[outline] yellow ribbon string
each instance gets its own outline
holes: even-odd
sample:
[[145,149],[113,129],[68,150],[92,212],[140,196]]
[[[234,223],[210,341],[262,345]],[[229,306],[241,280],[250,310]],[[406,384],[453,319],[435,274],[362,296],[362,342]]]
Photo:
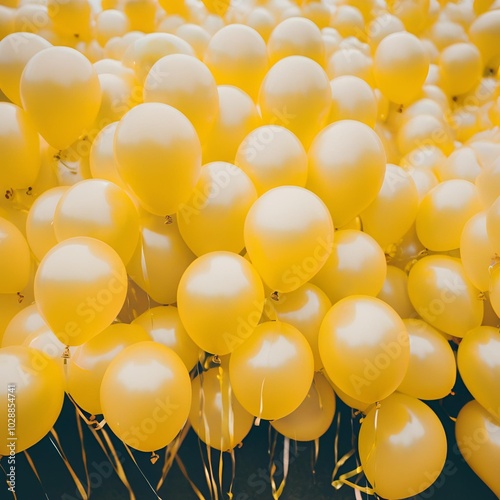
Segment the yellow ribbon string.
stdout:
[[182,461],[179,456],[180,455],[175,454],[175,460],[177,463],[182,473],[190,485],[199,500],[206,500],[205,498],[190,477]]
[[136,460],[132,452],[127,444],[123,442],[123,446],[124,446],[129,455],[136,467],[139,471],[150,488],[158,500],[162,500],[160,496],[159,496],[142,470]]
[[[314,479],[316,475],[316,467],[319,455],[320,447],[320,441],[317,437],[314,441],[314,446],[312,458],[312,473]],[[296,453],[297,455],[297,449],[296,451],[295,455]]]
[[[49,500],[49,498],[46,492],[38,472],[33,461],[31,457],[26,450],[24,450],[24,454],[27,460],[37,479],[44,493],[46,499]],[[14,497],[15,497],[15,493],[13,492],[14,493]]]
[[87,493],[90,498],[91,490],[91,485],[88,467],[88,464],[84,441],[83,431],[80,418],[77,410],[75,408],[75,413],[77,425],[78,432],[80,440],[82,460],[84,468],[86,478],[87,486]]
[[[6,480],[7,487],[10,488],[10,481],[6,478],[8,478],[7,473],[4,468],[0,462],[0,467],[4,473],[6,477],[5,482]],[[12,494],[14,500],[17,500],[17,497],[15,491],[10,491]],[[0,455],[0,460],[4,457]]]
[[[228,415],[229,423],[228,421],[229,429],[229,437],[231,445],[235,444],[234,443],[234,412],[232,402],[232,387],[230,381],[228,381],[228,392],[229,410]],[[236,461],[233,447],[231,446],[230,452],[232,469],[230,487],[229,485],[229,490],[227,493],[229,500],[232,500],[233,496],[232,492],[234,484],[236,472]]]
[[271,466],[271,470],[270,474],[272,494],[273,500],[278,500],[283,492],[286,482],[288,474],[289,466],[289,448],[290,440],[288,437],[284,437],[283,454],[283,477],[281,482],[278,488],[276,486],[274,475],[276,471],[276,466],[273,461]]
[[[224,409],[224,390],[223,381],[224,373],[222,367],[219,365],[217,369],[218,371],[217,377],[219,382],[219,388],[221,399],[221,430],[220,441],[219,464],[218,471],[219,489],[221,498],[224,498],[223,489],[223,469],[224,465],[223,448],[223,442],[225,426],[226,423],[224,417],[225,414]],[[230,400],[228,403],[229,406],[228,411],[230,410]],[[229,420],[226,424],[229,425]]]

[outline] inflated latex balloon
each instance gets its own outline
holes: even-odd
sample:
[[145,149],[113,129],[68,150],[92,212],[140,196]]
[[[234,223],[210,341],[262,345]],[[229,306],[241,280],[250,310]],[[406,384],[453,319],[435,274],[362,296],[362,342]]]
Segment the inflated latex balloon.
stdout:
[[145,33],[152,33],[155,29],[157,8],[158,10],[158,4],[152,0],[125,0],[123,3],[123,10],[129,21],[130,31],[137,31]]
[[156,301],[161,304],[172,304],[176,302],[178,284],[184,272],[196,257],[185,243],[179,231],[178,224],[174,218],[172,224],[165,224],[165,219],[144,212],[141,217],[141,232],[139,242],[133,255],[127,266],[130,277]]
[[373,64],[375,80],[378,88],[392,101],[398,104],[406,104],[412,101],[419,93],[426,79],[429,66],[429,61],[422,42],[414,35],[404,32],[390,34],[380,42],[375,52]]
[[144,82],[144,102],[161,102],[172,106],[182,112],[192,122],[202,142],[212,127],[217,116],[219,108],[219,98],[215,80],[207,66],[194,57],[183,54],[172,54],[162,58],[153,65]]
[[410,301],[408,294],[408,280],[407,273],[401,269],[392,265],[388,265],[384,283],[377,297],[385,302],[395,310],[399,314],[401,318],[408,318],[416,316],[416,313]]
[[[467,146],[455,150],[446,158],[435,166],[434,170],[440,181],[443,181],[453,179],[463,179],[474,183],[483,170],[473,149]],[[481,195],[478,184],[476,185],[480,199]]]
[[0,284],[0,293],[4,294],[8,294],[21,292],[28,283],[30,275],[31,265],[31,256],[28,244],[24,236],[21,232],[13,223],[6,219],[0,217],[0,273],[1,277]]
[[100,390],[102,379],[107,368],[113,359],[125,348],[137,342],[141,342],[150,340],[149,336],[141,326],[117,323],[110,326],[84,344],[76,348],[70,357],[68,369],[68,391],[78,405],[88,412],[94,415],[102,413],[100,398]]
[[484,310],[479,291],[467,277],[460,259],[444,255],[430,255],[419,260],[410,270],[408,281],[408,293],[413,306],[419,315],[432,326],[450,335],[461,338],[470,330],[480,325],[482,321]]
[[268,68],[268,56],[265,42],[257,31],[250,27],[240,24],[230,24],[217,31],[212,37],[207,47],[204,59],[205,63],[213,74],[218,85],[234,85],[247,93],[256,101],[260,86]]
[[327,63],[326,70],[329,78],[334,79],[341,76],[355,76],[365,81],[371,86],[375,86],[373,74],[373,60],[369,55],[358,48],[349,47],[340,48],[333,53]]
[[479,212],[468,220],[464,226],[460,240],[460,250],[461,260],[464,267],[464,271],[475,287],[482,291],[488,291],[490,283],[490,273],[489,268],[492,262],[495,252],[488,236],[487,225],[487,212]]
[[[37,443],[48,433],[55,423],[62,409],[64,398],[64,380],[62,372],[54,361],[45,357],[40,352],[25,346],[13,346],[0,349],[0,380],[2,380],[2,397],[0,422],[1,426],[0,435],[1,440],[0,449],[0,454],[8,457],[11,449],[19,453]],[[13,435],[8,431],[13,428],[7,424],[11,415],[15,420],[15,442],[8,439]],[[8,411],[8,402],[15,402],[15,415]]]
[[313,380],[314,370],[314,364],[312,352],[306,339],[296,328],[286,323],[276,322],[264,322],[258,326],[250,338],[236,349],[231,355],[229,366],[230,379],[235,396],[245,409],[260,419],[273,420],[285,417],[298,408],[307,396]]
[[120,37],[129,31],[129,22],[125,14],[119,10],[113,9],[108,9],[98,13],[95,19],[95,25],[96,39],[100,45],[104,47],[108,41],[114,37]]
[[292,17],[284,20],[275,27],[270,35],[267,43],[271,65],[288,56],[297,55],[308,57],[323,65],[325,61],[325,50],[320,30],[317,25],[308,19],[301,17]]
[[23,109],[11,103],[0,102],[0,166],[1,183],[3,187],[13,189],[27,188],[35,182],[40,169],[41,160],[40,155],[40,143],[39,136],[32,119]]
[[5,347],[16,345],[22,345],[26,339],[33,335],[47,331],[48,327],[43,319],[40,315],[38,310],[36,304],[31,304],[17,313],[9,322],[1,339],[0,346]]
[[170,348],[177,353],[184,363],[189,372],[194,367],[199,360],[200,354],[200,350],[196,344],[190,338],[181,322],[177,308],[173,306],[159,306],[150,308],[136,318],[132,323],[140,326],[147,332],[151,339]]
[[382,289],[386,275],[387,264],[384,252],[372,237],[358,230],[348,229],[336,231],[332,252],[322,268],[311,281],[325,292],[333,303],[345,297],[358,294],[376,296]]
[[416,229],[418,237],[425,247],[434,251],[447,251],[459,248],[461,234],[466,223],[469,219],[480,211],[482,207],[478,197],[475,185],[468,181],[460,179],[455,179],[442,182],[431,190],[423,199],[419,207],[416,219]]
[[250,431],[253,424],[254,418],[239,402],[234,395],[229,378],[229,371],[227,367],[209,369],[192,380],[192,401],[189,420],[194,430],[200,439],[212,448],[224,451],[231,450],[241,443]]
[[39,311],[47,324],[64,345],[79,345],[86,342],[109,326],[116,317],[124,302],[127,290],[127,276],[124,264],[116,252],[102,241],[87,237],[79,237],[66,240],[52,248],[45,256],[39,266],[35,278],[35,298]]
[[497,464],[500,459],[500,444],[498,438],[500,434],[500,422],[489,413],[476,401],[470,401],[461,410],[456,419],[455,434],[458,447],[465,460],[472,469],[480,478],[494,493],[497,497],[500,496],[500,478],[498,472]]
[[351,397],[369,404],[382,400],[395,391],[405,375],[410,358],[409,337],[405,325],[397,313],[389,306],[378,298],[359,295],[353,295],[336,303],[326,315],[321,326],[318,339],[321,358],[326,372],[334,384]]
[[48,0],[47,3],[48,14],[53,23],[54,29],[59,35],[81,39],[86,39],[90,34],[91,6],[88,0],[68,0],[63,3],[56,0]]
[[322,373],[329,382],[333,389],[337,397],[348,406],[354,409],[359,410],[364,413],[372,406],[372,404],[368,404],[357,400],[353,398],[345,393],[333,383],[326,372],[322,370]]
[[290,414],[286,416],[271,422],[271,425],[281,434],[291,439],[298,441],[312,441],[320,438],[329,428],[333,420],[336,407],[335,394],[332,388],[324,376],[320,373],[316,373],[312,384],[308,394],[299,407]]
[[330,215],[326,206],[315,194],[303,188],[292,186],[282,186],[264,193],[253,205],[248,213],[244,227],[245,246],[251,261],[255,266],[266,285],[274,291],[289,292],[295,290],[308,281],[322,268],[332,251],[334,229]]
[[201,0],[209,12],[215,14],[223,17],[230,5],[230,0]]
[[134,343],[119,353],[109,365],[102,380],[100,394],[103,415],[112,431],[129,446],[138,450],[151,452],[162,448],[172,441],[184,425],[187,419],[191,404],[191,384],[188,371],[179,356],[171,349],[152,341]]
[[193,341],[205,351],[219,355],[228,354],[250,337],[260,320],[264,305],[264,288],[256,269],[244,258],[234,253],[219,251],[205,254],[194,261],[184,273],[179,284],[177,299],[179,315],[186,330]]
[[496,10],[492,10],[477,17],[471,25],[469,29],[470,40],[481,52],[483,64],[486,69],[497,71],[500,63],[500,11]]
[[275,187],[287,185],[305,186],[307,177],[307,155],[302,144],[296,136],[288,129],[279,125],[264,125],[250,132],[239,145],[235,158],[234,163],[248,175],[254,184],[259,195]]
[[110,245],[118,254],[126,265],[135,251],[139,237],[139,215],[133,202],[126,192],[112,182],[99,179],[88,179],[80,182],[66,190],[57,205],[53,219],[53,227],[57,240],[61,241],[78,236],[86,236],[98,239]]
[[383,39],[390,34],[398,32],[402,32],[406,31],[403,22],[398,17],[387,12],[383,12],[371,20],[367,26],[368,42],[372,48],[373,51]]
[[145,103],[132,108],[121,120],[116,130],[114,148],[119,174],[130,187],[145,209],[156,215],[164,216],[175,213],[180,204],[186,202],[198,179],[201,167],[201,148],[199,139],[192,124],[181,112],[170,106],[162,103]]
[[446,460],[447,448],[446,434],[440,421],[434,412],[424,403],[407,395],[396,393],[381,403],[380,408],[372,408],[364,420],[359,434],[358,447],[361,463],[367,478],[380,496],[393,499],[401,499],[417,495],[431,486],[441,473]]
[[500,374],[500,335],[497,327],[481,326],[468,332],[460,342],[457,359],[458,369],[465,384],[475,399],[496,419],[500,419],[500,396],[497,385]]
[[386,166],[386,157],[383,145],[376,133],[365,124],[352,120],[343,120],[329,125],[317,135],[309,151],[309,171],[307,187],[320,196],[329,208],[335,227],[341,227],[357,216],[363,210],[375,199],[383,183]]
[[420,167],[408,170],[408,172],[412,178],[417,188],[419,198],[420,203],[428,192],[439,184],[438,179],[432,170]]
[[209,33],[199,25],[190,23],[184,23],[176,29],[175,33],[176,35],[189,43],[194,51],[197,58],[202,60],[206,52],[206,49],[211,38]]
[[329,115],[332,98],[328,77],[324,70],[318,63],[307,57],[295,55],[280,60],[269,69],[262,83],[259,95],[259,103],[264,123],[281,125],[292,131],[301,141],[306,149],[308,148],[317,132],[324,126]]
[[89,60],[84,56],[74,49],[67,47],[50,47],[39,52],[30,59],[26,65],[21,78],[20,91],[23,106],[33,120],[39,132],[50,145],[61,150],[68,147],[91,126],[97,115],[101,102],[101,91],[98,76]]
[[444,336],[424,321],[419,319],[404,319],[403,321],[408,331],[410,340],[410,359],[407,371],[397,390],[413,397],[425,400],[432,400],[444,398],[450,394],[455,383],[456,375],[456,363],[454,353]]
[[500,254],[500,230],[499,226],[500,220],[500,198],[498,198],[489,208],[486,213],[486,227],[489,240],[493,249],[495,253]]
[[257,192],[248,175],[242,170],[232,164],[224,162],[214,162],[203,166],[199,180],[189,199],[178,208],[177,219],[180,232],[185,242],[195,254],[199,256],[208,252],[222,250],[240,253],[244,247],[244,227],[245,219],[250,208],[257,198]]

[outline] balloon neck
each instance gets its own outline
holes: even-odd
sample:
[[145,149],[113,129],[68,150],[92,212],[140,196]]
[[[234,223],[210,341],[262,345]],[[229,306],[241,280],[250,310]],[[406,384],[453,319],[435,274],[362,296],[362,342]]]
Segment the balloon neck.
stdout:
[[17,300],[20,305],[23,301],[25,297],[21,292],[17,292]]
[[165,225],[169,225],[173,223],[173,217],[170,215],[166,215],[165,218],[164,223]]
[[280,298],[279,292],[277,291],[275,291],[271,293],[271,299],[277,302],[279,302]]
[[63,352],[61,357],[64,359],[64,363],[66,366],[68,359],[69,359],[71,355],[70,350],[68,345],[66,345]]
[[160,457],[159,456],[154,450],[151,455],[150,460],[153,465],[157,462]]

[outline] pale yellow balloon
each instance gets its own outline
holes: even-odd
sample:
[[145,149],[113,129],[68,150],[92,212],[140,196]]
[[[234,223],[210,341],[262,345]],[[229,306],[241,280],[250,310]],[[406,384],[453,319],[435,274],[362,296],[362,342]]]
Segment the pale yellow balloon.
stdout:
[[98,13],[95,19],[95,27],[96,39],[103,48],[108,41],[114,37],[118,37],[122,36],[129,31],[130,25],[129,21],[125,14],[122,11],[114,9],[107,9]]
[[410,318],[416,316],[416,313],[410,301],[408,294],[408,277],[406,272],[392,265],[388,265],[384,283],[377,297],[385,302],[397,312],[401,318]]
[[[93,65],[98,75],[107,73],[112,74],[118,76],[122,78],[127,82],[131,84],[137,83],[135,77],[134,71],[130,68],[124,66],[122,62],[114,59],[107,58],[103,58],[93,63]],[[142,89],[138,88],[133,90],[138,93],[141,98],[142,96]]]
[[288,415],[279,419],[272,421],[271,424],[279,433],[291,439],[298,441],[312,441],[320,438],[329,428],[333,420],[336,408],[335,394],[332,388],[324,376],[320,373],[316,373],[309,392],[304,400],[298,408]]
[[495,202],[489,207],[486,213],[486,227],[489,240],[493,249],[495,253],[500,254],[500,230],[499,226],[500,218],[500,198],[497,198]]
[[3,38],[14,32],[14,25],[15,9],[11,8],[1,5],[0,8],[0,37]]
[[469,29],[469,33],[470,41],[478,48],[481,53],[483,64],[486,69],[497,71],[500,63],[500,10],[492,10],[477,17],[471,25]]
[[177,308],[173,306],[159,306],[148,309],[136,318],[132,323],[141,326],[149,335],[151,339],[170,348],[176,352],[182,360],[189,372],[194,367],[199,360],[201,352],[199,348],[191,339],[187,333],[181,321]]
[[343,38],[355,37],[363,41],[366,40],[365,20],[361,12],[355,7],[351,5],[339,5],[333,13],[330,24],[334,28],[340,33]]
[[371,86],[375,86],[373,71],[373,62],[372,57],[355,47],[348,47],[340,48],[333,53],[327,63],[326,68],[327,74],[330,79],[348,75],[359,77],[365,81]]
[[325,124],[329,115],[332,98],[328,78],[323,68],[316,62],[304,56],[294,55],[280,60],[269,69],[262,83],[259,95],[259,103],[264,123],[284,126],[293,132],[301,141],[307,149],[317,133]]
[[404,24],[406,30],[412,33],[419,34],[428,25],[430,16],[429,10],[430,6],[430,0],[407,0],[400,2],[396,0],[388,0],[388,5],[390,12],[397,16]]
[[424,321],[417,319],[404,319],[403,321],[409,334],[410,344],[410,359],[407,371],[397,390],[412,397],[425,400],[432,400],[444,398],[450,394],[455,383],[456,377],[456,363],[454,353],[444,336]]
[[197,58],[202,61],[211,38],[207,31],[199,25],[191,23],[183,23],[176,29],[175,34],[190,44]]
[[267,43],[273,30],[277,23],[275,17],[272,12],[264,7],[257,7],[249,12],[246,18],[246,24],[256,30],[262,37]]
[[447,251],[459,248],[461,234],[466,222],[482,209],[474,184],[465,180],[455,179],[442,182],[427,193],[420,204],[416,218],[416,229],[419,239],[426,248],[435,251]]
[[478,291],[466,275],[460,259],[444,255],[429,255],[416,262],[410,271],[408,281],[408,293],[413,306],[422,319],[434,327],[450,335],[461,338],[470,330],[480,325],[483,319],[484,307]]
[[[182,322],[191,339],[202,349],[213,354],[223,355],[228,354],[251,337],[261,318],[264,305],[264,289],[261,279],[253,265],[239,255],[229,252],[219,251],[205,254],[194,261],[184,273],[179,284],[177,299],[178,310]],[[220,314],[222,306],[225,314]]]
[[[446,158],[435,166],[434,171],[440,181],[443,181],[453,179],[463,179],[474,183],[483,170],[473,149],[467,146],[455,150]],[[479,190],[479,186],[475,184],[478,189],[478,194],[481,199],[481,194]]]
[[358,294],[376,296],[382,289],[386,276],[387,265],[383,250],[371,236],[358,230],[346,229],[335,232],[332,252],[322,269],[310,280],[326,293],[333,304],[345,297]]
[[372,20],[370,22],[367,27],[368,37],[368,42],[372,48],[373,51],[385,37],[393,33],[406,31],[402,20],[398,17],[387,12],[382,12]]
[[314,364],[312,352],[306,339],[296,328],[286,323],[277,322],[265,322],[259,325],[251,336],[232,353],[229,364],[229,374],[234,393],[237,399],[246,410],[256,417],[268,420],[275,420],[290,414],[297,409],[307,396],[310,389],[314,374]]
[[70,145],[91,126],[97,115],[101,101],[101,91],[98,76],[89,60],[84,56],[74,49],[67,47],[50,47],[39,52],[32,57],[26,65],[21,78],[20,89],[21,98],[24,108],[32,118],[38,130],[50,145],[58,149],[65,149]]
[[417,167],[415,168],[411,168],[407,170],[409,174],[412,178],[418,191],[419,199],[420,204],[425,196],[435,187],[439,184],[439,180],[433,172],[433,171],[427,168],[421,167]]
[[24,341],[33,335],[47,331],[49,328],[41,316],[35,303],[34,303],[17,312],[7,325],[0,344],[1,347],[6,347],[16,345],[22,345]]
[[140,222],[141,231],[139,242],[133,255],[127,266],[130,277],[156,301],[161,304],[172,304],[176,302],[178,285],[183,273],[196,257],[185,243],[179,231],[178,225],[175,218],[171,224],[165,224],[165,219],[143,212]]
[[491,269],[489,292],[489,296],[492,308],[497,316],[500,317],[500,266],[496,265]]
[[328,210],[324,203],[311,191],[295,186],[282,186],[266,192],[251,207],[245,222],[244,232],[245,246],[251,261],[255,266],[267,286],[274,291],[289,292],[295,290],[308,281],[322,268],[331,253],[334,237],[334,227]]

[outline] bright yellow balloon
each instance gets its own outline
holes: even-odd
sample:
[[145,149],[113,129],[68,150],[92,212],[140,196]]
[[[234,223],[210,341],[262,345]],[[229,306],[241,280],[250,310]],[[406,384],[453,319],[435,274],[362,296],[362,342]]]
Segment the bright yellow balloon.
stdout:
[[455,383],[456,377],[456,363],[454,353],[444,336],[424,321],[419,319],[404,319],[403,321],[409,334],[410,344],[410,359],[407,371],[397,390],[415,398],[426,400],[432,400],[444,398],[450,394]]
[[152,33],[155,29],[156,19],[156,15],[158,8],[157,2],[150,0],[125,0],[123,3],[123,10],[129,21],[130,31],[139,31],[145,33]]
[[201,0],[209,12],[223,17],[230,5],[230,0]]
[[326,372],[335,385],[352,398],[370,404],[384,399],[394,392],[402,381],[408,367],[410,357],[409,336],[405,326],[398,314],[388,305],[379,299],[361,295],[352,295],[334,304],[323,320],[318,337],[320,355]]
[[[60,414],[64,400],[64,380],[62,372],[54,361],[43,356],[42,352],[23,346],[12,346],[0,349],[0,378],[2,382],[1,396],[2,396],[0,420],[1,429],[0,434],[0,455],[7,456],[19,453],[37,443],[50,431]],[[15,441],[9,439],[12,435],[10,429],[14,432]],[[15,412],[11,412],[13,408],[12,403],[15,407]]]
[[264,322],[258,326],[250,338],[236,349],[231,355],[229,366],[230,379],[235,396],[245,409],[258,418],[273,420],[284,417],[297,409],[307,396],[313,379],[314,371],[314,364],[312,352],[306,339],[296,328],[286,323],[276,322]]
[[196,364],[200,358],[200,349],[191,339],[187,333],[181,321],[177,308],[173,306],[159,306],[150,308],[136,318],[132,323],[141,326],[149,335],[151,339],[170,348],[179,355],[189,372]]
[[91,6],[88,0],[67,0],[64,3],[56,0],[47,0],[47,7],[49,17],[52,21],[55,31],[62,36],[73,37],[77,39],[86,39],[90,34],[91,10]]
[[52,248],[45,256],[39,266],[35,278],[35,299],[40,312],[47,324],[64,345],[79,345],[86,342],[109,326],[118,314],[124,302],[127,290],[127,277],[125,267],[117,253],[106,244],[93,238],[79,237],[66,240]]
[[376,133],[365,124],[352,120],[343,120],[329,125],[317,135],[309,151],[309,173],[307,187],[320,196],[329,208],[335,227],[341,227],[354,218],[374,200],[383,184],[386,167],[386,157],[383,145]]
[[477,401],[473,400],[466,404],[461,410],[457,417],[455,429],[455,433],[458,447],[462,455],[468,464],[472,469],[480,478],[494,493],[497,497],[500,496],[500,477],[498,473],[497,465],[500,458],[500,444],[497,437],[500,433],[500,422],[484,409]]
[[416,316],[416,313],[410,301],[408,294],[408,280],[407,273],[401,269],[392,265],[388,265],[384,283],[377,297],[385,302],[395,310],[399,315],[403,319]]
[[198,179],[201,167],[201,148],[199,139],[192,124],[181,112],[170,106],[162,103],[145,103],[137,106],[129,111],[121,120],[116,130],[114,148],[119,174],[130,187],[145,209],[156,215],[164,216],[175,213],[180,204],[186,202]]
[[333,248],[330,256],[321,270],[310,281],[321,288],[328,296],[333,304],[350,295],[367,295],[376,296],[382,289],[386,276],[387,268],[386,259],[383,251],[372,237],[358,230],[348,229],[335,232]]
[[50,145],[61,150],[69,146],[91,126],[97,115],[101,102],[101,91],[98,76],[89,60],[84,56],[74,49],[67,47],[50,47],[39,52],[32,57],[26,65],[21,78],[20,91],[23,106],[33,120],[39,132]]
[[6,219],[0,217],[0,293],[7,294],[21,292],[28,283],[30,275],[31,265],[31,256],[28,244],[24,236],[15,225]]
[[497,71],[500,63],[500,11],[496,10],[492,10],[477,17],[471,25],[469,29],[469,33],[470,41],[478,48],[481,53],[483,64],[485,69],[489,70]]
[[132,257],[127,266],[130,277],[157,302],[161,304],[172,304],[176,302],[178,284],[184,272],[196,257],[185,243],[179,231],[178,224],[174,218],[172,224],[165,224],[165,219],[144,212],[141,218],[141,231],[140,240]]
[[230,451],[242,442],[250,431],[253,424],[254,418],[237,400],[232,389],[229,377],[229,371],[227,367],[219,367],[210,369],[194,378],[192,382],[192,392],[193,396],[189,419],[194,430],[200,439],[211,447],[221,451]]
[[447,447],[446,434],[440,421],[434,412],[424,403],[407,395],[396,393],[380,403],[380,408],[372,408],[363,421],[358,440],[358,448],[362,466],[367,478],[375,488],[378,495],[396,500],[415,496],[430,487],[439,476],[446,461]]
[[88,412],[94,415],[102,413],[100,398],[100,386],[106,370],[116,356],[127,347],[135,343],[151,340],[149,336],[141,326],[117,323],[111,325],[81,346],[77,347],[71,355],[68,366],[68,391],[78,405]]
[[22,345],[25,341],[27,339],[33,335],[47,331],[48,327],[43,319],[40,315],[36,303],[29,305],[20,311],[11,319],[6,328],[0,343],[0,347],[7,347],[17,345]]
[[423,45],[417,37],[408,32],[391,33],[380,42],[375,52],[373,64],[375,81],[379,89],[392,101],[398,104],[406,104],[410,102],[419,94],[426,79],[429,66],[428,58]]
[[[264,289],[260,278],[255,268],[244,258],[234,253],[219,251],[205,254],[194,261],[184,273],[179,284],[177,299],[179,315],[186,330],[193,341],[202,349],[213,354],[222,355],[230,353],[252,335],[261,318],[264,305]],[[220,314],[222,306],[224,313]]]
[[461,338],[470,330],[480,325],[483,318],[484,309],[479,290],[472,283],[465,274],[463,266],[459,259],[444,255],[430,255],[419,260],[410,270],[408,281],[408,293],[413,306],[422,319],[434,327],[450,335]]
[[486,224],[487,234],[492,247],[495,253],[500,254],[500,230],[499,226],[500,220],[500,198],[497,198],[495,202],[489,207],[486,213]]
[[313,382],[307,396],[298,408],[288,415],[279,419],[272,421],[271,424],[279,433],[291,439],[298,441],[313,441],[320,438],[329,428],[333,420],[336,408],[335,394],[332,388],[325,378],[321,373],[315,373]]
[[264,125],[250,132],[239,145],[235,158],[234,163],[246,173],[253,182],[259,195],[275,187],[286,185],[306,186],[308,163],[306,152],[302,144],[296,136],[288,129],[279,125]]
[[333,383],[326,372],[322,371],[322,373],[329,382],[333,389],[337,397],[344,403],[348,406],[352,408],[360,411],[366,414],[367,410],[372,406],[372,404],[368,404],[357,400],[353,398],[345,393]]
[[103,415],[112,431],[125,443],[135,449],[149,452],[161,449],[173,440],[187,420],[191,404],[191,382],[186,368],[179,356],[171,349],[152,341],[145,341],[131,345],[118,354],[109,365],[102,380],[100,394]]
[[262,83],[259,95],[259,103],[263,119],[266,124],[274,124],[284,126],[293,132],[301,141],[306,149],[309,147],[314,137],[325,124],[329,115],[332,98],[328,77],[322,67],[316,62],[309,58],[297,55],[293,55],[280,60],[269,69]]
[[406,30],[412,33],[420,33],[429,23],[429,19],[432,19],[429,12],[430,4],[430,0],[405,0],[401,1],[393,0],[388,0],[388,5],[390,12],[397,16],[404,23]]
[[248,213],[245,223],[245,246],[251,261],[255,266],[266,285],[274,291],[289,292],[295,290],[308,281],[322,268],[332,251],[334,229],[330,215],[326,206],[315,194],[303,188],[292,186],[282,186],[264,193],[253,205]]

